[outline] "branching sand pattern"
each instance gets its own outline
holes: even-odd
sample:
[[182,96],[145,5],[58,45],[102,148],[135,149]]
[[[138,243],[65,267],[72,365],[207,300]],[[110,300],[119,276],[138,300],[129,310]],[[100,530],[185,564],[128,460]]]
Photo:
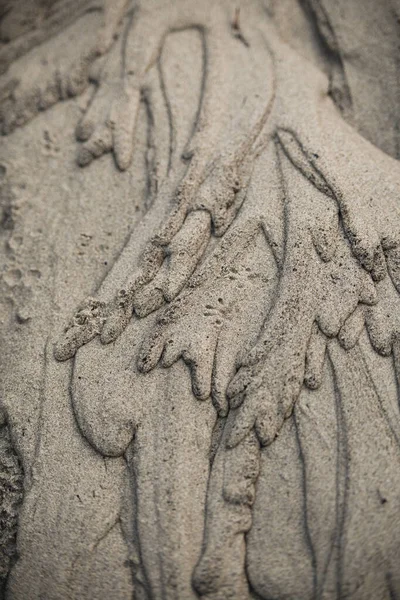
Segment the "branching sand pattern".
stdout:
[[[86,49],[79,49],[79,70],[69,64],[55,92],[50,82],[34,102],[29,91],[16,100],[19,86],[10,79],[3,88],[3,134],[58,100],[81,92],[91,79],[98,85],[76,132],[82,143],[77,159],[81,166],[112,150],[120,170],[130,167],[134,133],[140,101],[152,102],[151,76],[168,33],[195,27],[203,39],[205,74],[198,120],[184,159],[188,162],[185,176],[172,188],[173,172],[158,186],[150,213],[160,212],[160,228],[147,238],[139,270],[132,271],[118,290],[104,286],[78,309],[55,346],[55,357],[61,361],[73,357],[79,348],[99,336],[104,345],[117,340],[134,317],[142,318],[159,310],[154,326],[142,344],[137,368],[148,374],[159,362],[167,369],[181,358],[190,368],[193,393],[200,400],[211,399],[220,419],[226,419],[210,477],[203,552],[194,574],[194,586],[200,595],[215,599],[248,596],[245,537],[251,526],[260,451],[276,439],[293,410],[304,385],[315,391],[321,384],[327,361],[336,340],[345,351],[352,352],[366,327],[373,349],[385,356],[393,353],[396,372],[399,364],[399,317],[389,306],[398,305],[400,288],[400,223],[399,216],[400,178],[395,161],[374,147],[345,123],[331,100],[327,78],[282,42],[257,1],[242,2],[239,12],[234,2],[170,3],[154,0],[141,7],[114,6],[110,17],[105,6],[98,39]],[[250,192],[253,164],[262,156],[270,166],[262,192]],[[246,87],[248,76],[255,92],[241,111],[230,98],[232,87]],[[3,64],[23,54],[16,37]],[[227,47],[237,47],[238,63],[227,59]],[[57,26],[47,17],[47,35],[51,35]],[[101,61],[96,75],[89,73],[97,59]],[[267,264],[266,255],[273,255],[274,265]],[[85,19],[95,5],[85,8]],[[246,60],[255,65],[246,72]]]

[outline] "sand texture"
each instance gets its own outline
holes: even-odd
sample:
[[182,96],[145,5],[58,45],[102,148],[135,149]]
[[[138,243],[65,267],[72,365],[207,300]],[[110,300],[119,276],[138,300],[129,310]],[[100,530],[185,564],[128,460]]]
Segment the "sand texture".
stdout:
[[0,0],[0,600],[397,600],[400,595],[400,3],[393,0]]

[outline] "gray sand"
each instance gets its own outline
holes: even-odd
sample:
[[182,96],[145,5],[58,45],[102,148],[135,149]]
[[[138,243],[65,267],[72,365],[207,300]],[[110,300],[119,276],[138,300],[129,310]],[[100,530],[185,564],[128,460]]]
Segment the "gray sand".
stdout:
[[196,600],[247,600],[392,600],[400,596],[400,420],[398,383],[400,364],[400,249],[399,6],[386,0],[147,0],[137,4],[122,0],[7,0],[0,5],[0,297],[0,598],[10,600]]

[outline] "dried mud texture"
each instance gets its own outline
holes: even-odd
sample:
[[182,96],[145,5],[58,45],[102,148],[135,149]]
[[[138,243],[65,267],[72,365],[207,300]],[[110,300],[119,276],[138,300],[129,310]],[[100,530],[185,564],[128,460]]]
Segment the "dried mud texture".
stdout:
[[5,142],[0,150],[1,252],[4,259],[0,278],[2,335],[1,397],[11,437],[24,473],[24,501],[18,513],[17,561],[5,569],[6,599],[208,599],[391,600],[400,594],[397,559],[400,542],[400,412],[399,408],[400,174],[397,158],[397,12],[387,0],[374,12],[373,3],[287,0],[106,2],[38,1],[23,19],[23,2],[4,6],[0,30],[0,56],[5,66],[0,85],[0,119]]

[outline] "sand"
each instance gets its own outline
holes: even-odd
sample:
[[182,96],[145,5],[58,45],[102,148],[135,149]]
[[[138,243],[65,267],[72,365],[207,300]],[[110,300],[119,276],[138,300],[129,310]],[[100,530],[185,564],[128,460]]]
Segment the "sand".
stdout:
[[357,0],[217,0],[150,0],[136,4],[126,1],[23,0],[0,7],[0,210],[0,342],[0,598],[17,600],[244,599],[392,600],[400,594],[398,555],[400,539],[400,419],[398,394],[400,314],[400,190],[398,108],[398,19],[395,7]]

